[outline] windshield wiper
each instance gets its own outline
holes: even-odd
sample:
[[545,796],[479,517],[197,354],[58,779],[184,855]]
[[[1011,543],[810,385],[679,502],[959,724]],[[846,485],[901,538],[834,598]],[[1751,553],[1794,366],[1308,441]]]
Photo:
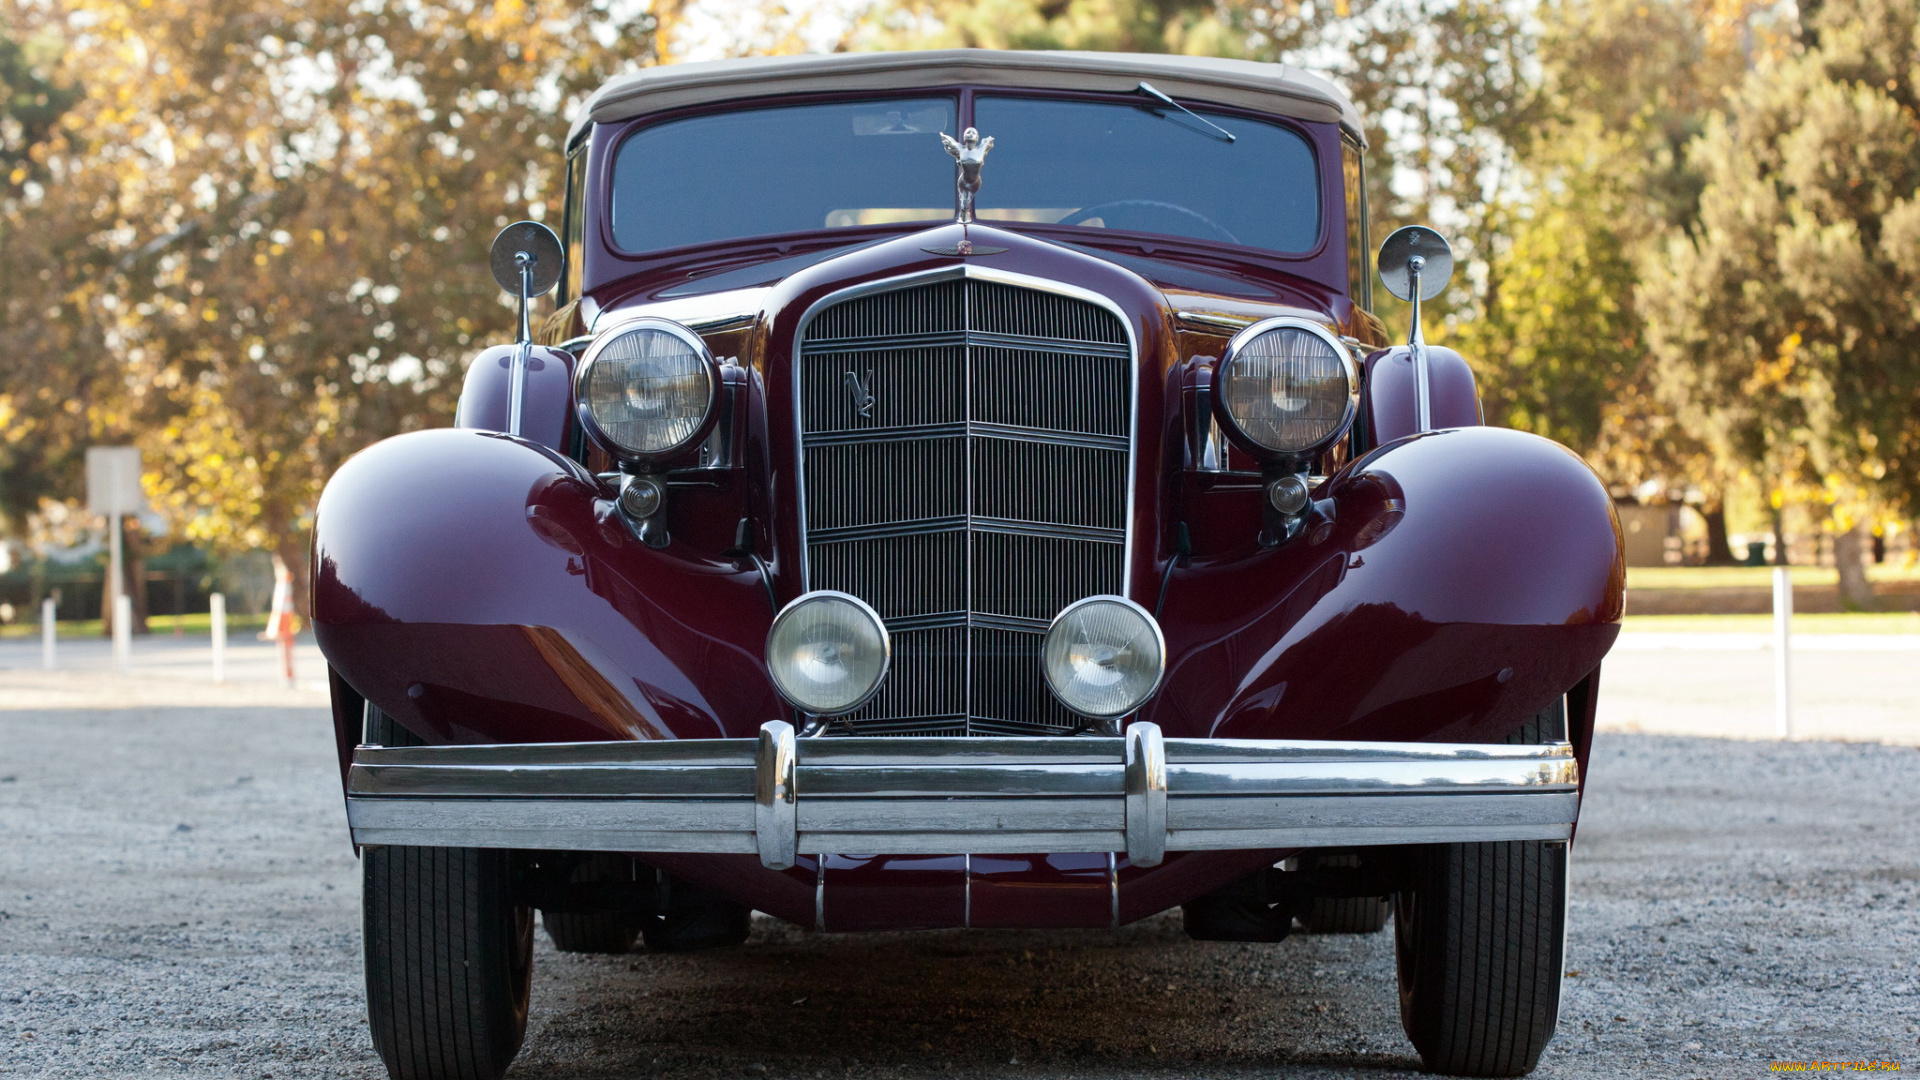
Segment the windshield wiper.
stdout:
[[[1203,131],[1199,133],[1230,143],[1236,142],[1235,136],[1224,129],[1187,109],[1147,82],[1141,81],[1138,85],[1138,91],[1151,97],[1162,103],[1175,109],[1203,125],[1212,131]],[[1159,112],[1150,108],[1149,111]]]

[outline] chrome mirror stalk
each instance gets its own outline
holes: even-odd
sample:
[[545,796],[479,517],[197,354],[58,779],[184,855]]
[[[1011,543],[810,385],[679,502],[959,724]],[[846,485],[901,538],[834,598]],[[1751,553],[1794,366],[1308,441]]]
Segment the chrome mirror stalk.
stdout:
[[497,235],[490,249],[489,268],[496,282],[502,289],[516,294],[518,299],[517,348],[511,359],[507,434],[522,435],[526,377],[532,344],[530,317],[531,300],[553,289],[561,277],[563,253],[559,240],[549,228],[537,222],[521,221],[508,226]]
[[1414,369],[1416,426],[1419,431],[1431,430],[1431,398],[1427,349],[1423,331],[1422,302],[1440,296],[1450,279],[1454,261],[1450,246],[1438,232],[1426,226],[1408,226],[1394,232],[1382,244],[1378,258],[1378,272],[1389,293],[1412,304],[1412,315],[1408,341],[1410,357]]

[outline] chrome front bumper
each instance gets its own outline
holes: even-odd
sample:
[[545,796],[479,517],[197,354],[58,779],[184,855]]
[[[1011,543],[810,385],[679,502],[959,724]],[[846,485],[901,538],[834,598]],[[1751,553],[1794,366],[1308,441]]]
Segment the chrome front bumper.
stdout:
[[1537,745],[1163,739],[1156,725],[1136,722],[1120,738],[795,738],[790,724],[772,720],[752,739],[356,749],[348,780],[347,808],[356,844],[757,854],[772,869],[791,867],[797,853],[870,854],[1125,852],[1135,865],[1156,865],[1168,850],[1228,850],[1569,838],[1577,811],[1578,768],[1569,743]]

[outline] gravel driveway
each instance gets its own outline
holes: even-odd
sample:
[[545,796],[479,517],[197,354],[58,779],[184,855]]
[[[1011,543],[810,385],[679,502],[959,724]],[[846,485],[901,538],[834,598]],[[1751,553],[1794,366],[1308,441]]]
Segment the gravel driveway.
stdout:
[[[40,707],[0,685],[0,1071],[9,1076],[380,1077],[362,1019],[356,862],[348,846],[324,714],[305,696],[190,706],[163,695],[137,708]],[[528,1043],[511,1077],[972,1076],[1403,1076],[1418,1066],[1398,1028],[1389,936],[1294,938],[1278,946],[1192,943],[1164,916],[1114,932],[991,932],[818,936],[762,919],[746,949],[700,956],[579,958],[540,949]],[[1885,1060],[1920,1066],[1920,753],[1910,747],[1833,743],[1788,744],[1605,733],[1598,742],[1576,859],[1568,989],[1560,1032],[1535,1076],[1760,1077],[1771,1060]]]

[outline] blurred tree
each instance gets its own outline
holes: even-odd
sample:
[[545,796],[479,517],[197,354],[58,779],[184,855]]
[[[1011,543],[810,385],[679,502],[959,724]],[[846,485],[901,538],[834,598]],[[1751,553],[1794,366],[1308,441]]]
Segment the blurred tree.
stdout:
[[1652,485],[1676,495],[1697,493],[1709,530],[1709,562],[1731,562],[1724,503],[1729,480],[1717,459],[1650,389],[1657,365],[1645,347],[1644,319],[1634,294],[1647,261],[1661,257],[1666,236],[1695,229],[1702,179],[1684,152],[1757,51],[1777,53],[1788,42],[1745,0],[1553,0],[1539,8],[1541,102],[1533,126],[1515,134],[1519,193],[1502,211],[1478,309],[1458,328],[1462,346],[1481,371],[1490,419],[1559,439],[1586,455],[1618,491]]
[[92,383],[51,380],[57,413],[90,436],[130,437],[149,449],[148,491],[188,537],[222,548],[264,546],[305,580],[306,534],[320,486],[341,460],[377,438],[450,419],[465,356],[509,331],[511,314],[484,267],[488,242],[510,220],[557,212],[566,116],[571,106],[615,71],[652,60],[657,16],[629,5],[467,0],[426,6],[376,0],[76,0],[52,10],[33,0],[8,0],[10,20],[64,40],[63,83],[85,89],[37,150],[57,181],[20,212],[21,226],[72,239],[29,304],[56,303],[75,329],[66,339],[23,333],[0,375],[0,394],[49,396],[45,374],[78,356]]
[[1564,122],[1551,138],[1538,139],[1528,150],[1529,199],[1503,210],[1490,229],[1503,241],[1486,266],[1486,282],[1475,317],[1458,325],[1452,338],[1479,370],[1488,421],[1536,432],[1588,454],[1598,445],[1606,407],[1618,400],[1642,356],[1640,324],[1631,302],[1637,277],[1630,223],[1636,210],[1630,178],[1606,167],[1606,160],[1632,149],[1589,114]]
[[48,221],[40,211],[54,177],[48,158],[56,126],[81,95],[76,87],[58,77],[62,47],[60,38],[10,18],[0,18],[0,171],[5,173],[0,192],[0,264],[8,268],[7,288],[0,291],[0,532],[19,534],[41,498],[79,480],[79,458],[72,420],[84,411],[87,363],[35,373],[41,344],[50,342],[83,355],[98,343],[63,299],[57,283],[67,259],[86,261],[83,238],[69,223]]
[[1763,476],[1778,498],[1810,494],[1832,506],[1832,528],[1847,539],[1838,545],[1845,599],[1854,606],[1872,606],[1871,588],[1857,568],[1863,537],[1876,502],[1911,517],[1920,501],[1920,253],[1920,117],[1914,87],[1920,72],[1920,11],[1908,0],[1829,0],[1807,23],[1809,47],[1778,61],[1763,61],[1741,83],[1724,116],[1714,118],[1692,146],[1691,160],[1705,178],[1698,231],[1668,244],[1665,261],[1652,263],[1640,292],[1659,366],[1657,390],[1688,426],[1701,432],[1721,462]]

